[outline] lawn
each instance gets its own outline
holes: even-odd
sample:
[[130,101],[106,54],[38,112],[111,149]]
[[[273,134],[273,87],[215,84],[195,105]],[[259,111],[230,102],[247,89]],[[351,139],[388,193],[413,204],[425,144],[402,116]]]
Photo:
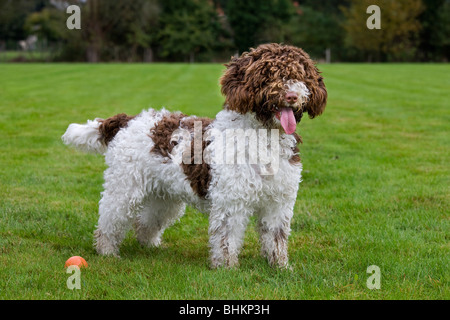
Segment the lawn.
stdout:
[[52,57],[52,53],[50,52],[38,51],[39,50],[31,51],[4,51],[0,50],[0,62],[28,61],[41,62],[50,61]]
[[[223,100],[217,82],[224,66],[217,64],[150,64],[0,64],[0,299],[450,299],[450,260],[449,179],[450,115],[449,108],[450,68],[449,64],[343,64],[321,65],[329,94],[329,101],[325,114],[313,120],[304,119],[298,129],[304,141],[300,148],[304,169],[289,240],[291,271],[272,269],[259,254],[258,237],[252,222],[247,232],[239,268],[212,270],[208,267],[208,217],[189,208],[185,216],[164,234],[164,247],[155,249],[141,248],[130,232],[121,248],[121,259],[96,255],[92,245],[105,166],[102,156],[83,154],[63,145],[60,138],[69,124],[120,113],[137,114],[143,109],[164,107],[186,113],[212,117],[220,110]],[[68,290],[64,262],[76,254],[88,260],[89,268],[81,272],[81,290]],[[366,287],[367,267],[377,265],[381,273],[381,289],[372,291]]]

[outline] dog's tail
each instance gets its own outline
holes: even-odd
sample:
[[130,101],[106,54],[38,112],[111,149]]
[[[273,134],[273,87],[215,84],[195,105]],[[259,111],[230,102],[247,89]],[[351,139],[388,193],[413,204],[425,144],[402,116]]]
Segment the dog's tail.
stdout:
[[62,137],[64,144],[72,146],[81,151],[89,153],[97,153],[104,154],[107,149],[107,144],[103,141],[100,129],[103,119],[96,119],[94,120],[88,120],[86,124],[75,124],[77,123],[70,124],[66,131]]
[[67,145],[70,145],[82,151],[90,153],[98,153],[103,154],[106,152],[108,144],[112,141],[121,128],[127,127],[129,121],[133,120],[136,116],[129,116],[123,113],[121,113],[107,119],[96,118],[95,120],[88,120],[87,123],[82,125],[78,124],[70,124],[64,135],[62,137],[63,142]]

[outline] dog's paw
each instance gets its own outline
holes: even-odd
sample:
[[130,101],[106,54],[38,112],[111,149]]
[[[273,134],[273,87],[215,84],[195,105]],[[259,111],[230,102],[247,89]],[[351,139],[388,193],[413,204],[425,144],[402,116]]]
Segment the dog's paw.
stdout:
[[239,267],[239,262],[237,259],[221,260],[216,260],[214,258],[211,262],[211,269],[235,269]]

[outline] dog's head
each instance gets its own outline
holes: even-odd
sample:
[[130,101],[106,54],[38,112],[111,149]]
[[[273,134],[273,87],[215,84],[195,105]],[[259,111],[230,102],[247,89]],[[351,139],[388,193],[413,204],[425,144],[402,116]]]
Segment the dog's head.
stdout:
[[262,122],[268,127],[275,128],[281,126],[287,134],[292,134],[296,130],[296,125],[301,119],[303,112],[307,112],[311,119],[319,115],[326,109],[327,93],[321,74],[307,53],[300,49],[292,46],[275,44],[265,44],[244,53],[240,57],[232,59],[226,66],[227,68],[220,81],[222,92],[225,96],[225,108],[244,114],[250,112],[254,112],[258,120]]

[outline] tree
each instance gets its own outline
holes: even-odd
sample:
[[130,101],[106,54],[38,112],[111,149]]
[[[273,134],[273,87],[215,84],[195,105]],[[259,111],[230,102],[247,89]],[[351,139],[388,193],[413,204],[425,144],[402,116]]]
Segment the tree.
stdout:
[[[352,0],[349,8],[342,8],[346,20],[343,26],[346,32],[346,42],[349,47],[353,47],[363,51],[367,54],[369,62],[374,56],[377,61],[386,60],[393,61],[410,60],[414,58],[415,53],[418,43],[418,39],[417,35],[421,27],[420,23],[417,18],[423,10],[423,6],[421,0]],[[366,11],[370,5],[378,5],[381,10],[381,29],[367,29],[366,22],[369,17]]]
[[107,0],[90,0],[82,7],[82,40],[86,45],[86,52],[87,60],[91,62],[96,62],[102,60],[121,60],[132,61],[153,60],[152,47],[156,41],[158,32],[157,28],[159,21],[158,17],[160,12],[158,0],[117,0],[113,1]]
[[225,11],[227,15],[230,26],[233,31],[234,42],[239,52],[241,53],[262,42],[281,42],[285,41],[286,31],[285,27],[290,21],[295,11],[291,1],[287,0],[249,0],[245,1],[239,0],[228,0],[222,2],[225,7]]
[[[418,18],[422,26],[420,34],[420,43],[418,57],[420,60],[427,61],[434,61],[443,59],[446,51],[448,56],[448,42],[450,38],[449,30],[450,18],[450,14],[449,10],[450,6],[450,1],[446,0],[427,0],[424,4],[425,10],[420,14]],[[446,48],[446,42],[447,44],[447,51]]]
[[315,9],[309,6],[300,6],[297,13],[289,25],[289,30],[288,35],[289,42],[306,50],[312,57],[323,57],[325,54],[325,50],[329,48],[334,52],[338,53],[343,42],[342,37],[343,31],[340,25],[340,17],[333,13],[326,13]]
[[159,34],[159,42],[162,56],[170,59],[194,62],[196,55],[211,53],[216,47],[222,31],[213,3],[207,0],[166,0],[161,2],[162,8],[162,13],[160,18],[161,24],[161,28]]
[[107,30],[104,41],[104,46],[107,50],[104,55],[110,54],[106,57],[114,60],[143,61],[153,61],[153,47],[157,39],[159,22],[160,8],[158,0],[136,0],[132,1],[122,0],[110,1],[106,0],[102,6],[107,6],[107,11],[112,14],[115,12],[115,17],[102,17],[107,24],[103,28]]
[[295,8],[290,0],[272,0],[271,2],[272,6],[269,14],[263,24],[260,30],[255,34],[257,43],[268,43],[272,42],[281,43],[288,41],[289,37],[290,28],[289,28],[293,21],[292,19],[295,14]]
[[24,28],[24,24],[28,15],[33,12],[40,10],[44,5],[46,1],[13,0],[0,0],[0,42],[11,42],[16,43],[17,41],[25,39],[27,37],[27,33]]
[[68,31],[66,27],[66,20],[67,18],[64,13],[54,8],[45,8],[41,11],[32,13],[27,17],[23,27],[25,31],[29,34],[33,34],[37,35],[40,39],[44,39],[50,43],[58,42],[68,37]]
[[289,25],[289,41],[293,44],[303,48],[314,58],[324,57],[327,49],[331,50],[331,56],[333,60],[346,59],[346,50],[343,50],[344,36],[345,33],[342,27],[342,23],[344,19],[342,12],[339,8],[348,6],[349,0],[303,0],[301,1],[294,1],[294,5],[296,9],[296,13],[292,21]]
[[438,19],[440,24],[440,28],[441,32],[439,34],[438,41],[442,59],[446,61],[450,61],[450,1],[446,0],[438,14]]

